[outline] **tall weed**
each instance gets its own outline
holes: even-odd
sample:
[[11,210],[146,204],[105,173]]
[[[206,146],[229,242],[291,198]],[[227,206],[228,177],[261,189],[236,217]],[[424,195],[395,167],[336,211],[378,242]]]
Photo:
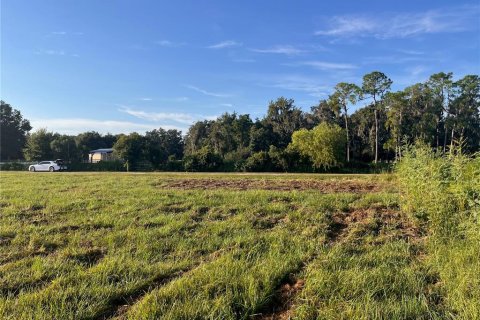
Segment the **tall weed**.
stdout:
[[441,286],[448,307],[451,311],[453,317],[464,319],[480,319],[480,261],[480,154],[469,157],[456,150],[445,156],[435,152],[426,146],[418,145],[409,149],[403,159],[397,166],[396,170],[401,189],[401,208],[415,217],[419,223],[427,229],[429,236],[427,240],[428,256],[426,262],[430,268],[438,273],[440,281],[436,285]]

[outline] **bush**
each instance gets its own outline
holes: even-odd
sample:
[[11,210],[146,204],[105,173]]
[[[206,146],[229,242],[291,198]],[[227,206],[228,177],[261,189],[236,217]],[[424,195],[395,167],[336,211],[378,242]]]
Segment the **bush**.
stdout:
[[5,163],[0,163],[0,171],[23,171],[28,170],[30,163],[18,162],[7,162]]
[[198,171],[200,172],[219,171],[223,164],[223,160],[222,160],[221,156],[214,152],[209,148],[203,148],[198,151],[192,154],[185,156],[184,159],[183,164],[186,171],[194,172]]
[[245,161],[244,166],[244,171],[251,172],[267,172],[271,171],[272,168],[270,159],[267,152],[263,151],[258,152],[254,153]]
[[477,319],[480,314],[480,250],[480,155],[469,157],[453,152],[446,157],[432,151],[429,147],[419,145],[408,150],[396,169],[401,188],[401,206],[403,210],[411,214],[426,227],[430,235],[427,240],[428,256],[426,262],[430,268],[438,274],[440,278],[439,284],[446,295],[446,303],[449,309],[460,319]]
[[122,161],[101,161],[97,163],[75,163],[67,164],[67,170],[70,171],[126,171],[126,167]]
[[322,169],[326,169],[342,167],[345,161],[345,157],[346,135],[344,130],[337,125],[333,125],[323,122],[311,130],[303,129],[294,132],[292,136],[292,141],[288,148],[298,151],[300,154],[310,158],[315,168]]

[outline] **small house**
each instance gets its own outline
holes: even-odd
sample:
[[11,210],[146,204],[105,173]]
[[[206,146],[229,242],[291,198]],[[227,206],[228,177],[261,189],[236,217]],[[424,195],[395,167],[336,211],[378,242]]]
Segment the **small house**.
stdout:
[[113,148],[104,148],[100,149],[92,150],[89,153],[89,157],[88,162],[91,163],[96,163],[102,161],[112,161],[116,160],[116,156],[115,158],[113,151]]

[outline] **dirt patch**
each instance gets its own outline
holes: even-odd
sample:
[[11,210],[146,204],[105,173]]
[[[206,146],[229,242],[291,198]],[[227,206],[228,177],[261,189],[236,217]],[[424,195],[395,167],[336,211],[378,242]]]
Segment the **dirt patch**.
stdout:
[[328,233],[329,243],[341,242],[349,238],[362,238],[368,235],[378,236],[382,235],[387,238],[396,237],[416,241],[422,236],[421,230],[414,225],[411,221],[404,216],[401,211],[379,207],[380,208],[358,209],[352,210],[348,212],[336,212],[332,215]]
[[376,183],[351,180],[330,181],[302,179],[290,180],[283,180],[239,179],[234,179],[230,180],[222,179],[177,179],[173,180],[168,180],[159,187],[165,188],[186,190],[199,189],[204,190],[219,189],[242,190],[248,190],[252,189],[261,190],[276,190],[281,191],[304,190],[316,190],[325,193],[338,193],[342,192],[351,193],[356,193],[379,192],[386,189],[386,185]]
[[260,313],[253,316],[252,319],[263,320],[286,320],[291,318],[293,313],[294,305],[294,299],[297,294],[303,289],[305,282],[303,279],[298,279],[294,276],[290,275],[286,282],[281,284],[279,288],[276,291],[272,302],[269,304],[268,309],[270,311]]

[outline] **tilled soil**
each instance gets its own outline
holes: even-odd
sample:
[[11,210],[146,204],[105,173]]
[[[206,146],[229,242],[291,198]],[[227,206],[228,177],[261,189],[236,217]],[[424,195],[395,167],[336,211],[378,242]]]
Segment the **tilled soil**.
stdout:
[[389,186],[383,183],[379,183],[365,182],[353,180],[348,180],[332,181],[299,179],[293,180],[281,180],[235,179],[229,180],[223,179],[174,179],[166,181],[159,186],[163,188],[180,189],[186,190],[199,189],[207,190],[216,189],[245,190],[276,190],[281,191],[304,190],[316,190],[322,193],[337,193],[341,192],[352,193],[364,193],[385,191]]

